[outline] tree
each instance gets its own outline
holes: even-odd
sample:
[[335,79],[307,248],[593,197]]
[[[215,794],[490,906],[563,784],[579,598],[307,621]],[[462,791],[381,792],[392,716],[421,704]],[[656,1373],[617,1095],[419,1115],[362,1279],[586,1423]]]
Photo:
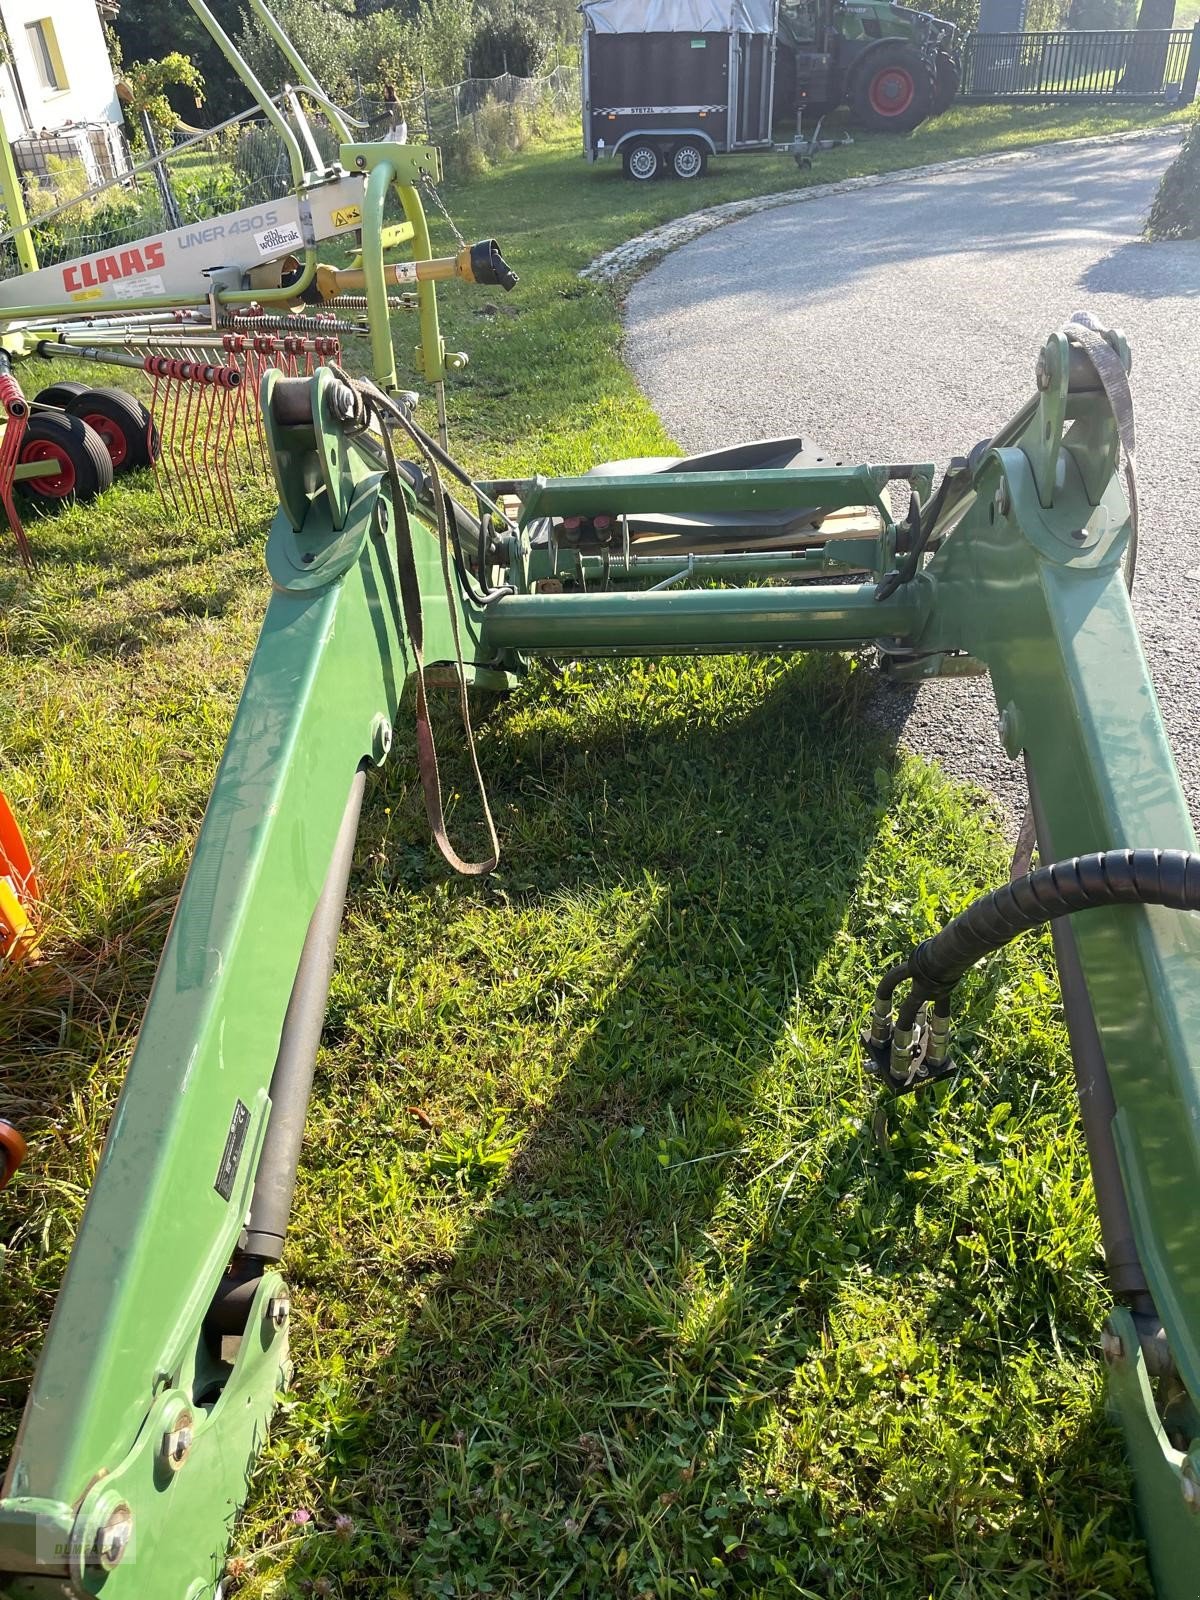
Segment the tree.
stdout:
[[[1123,92],[1149,94],[1158,93],[1162,88],[1169,46],[1164,38],[1133,41],[1119,87]],[[1174,22],[1175,0],[1142,0],[1136,26],[1139,32],[1171,28]]]
[[192,60],[173,50],[160,60],[151,60],[132,63],[126,68],[118,85],[119,96],[135,138],[141,139],[143,114],[147,116],[159,136],[170,133],[183,120],[168,98],[167,91],[173,87],[190,91],[197,108],[203,105],[204,78]]
[[[189,58],[207,85],[204,119],[207,124],[221,120],[245,108],[250,98],[213,40],[185,0],[124,0],[111,28],[125,56],[161,60],[175,53]],[[237,0],[209,0],[210,9],[226,30],[236,27],[238,16]],[[196,117],[191,95],[177,86],[166,91],[173,109],[191,121]]]

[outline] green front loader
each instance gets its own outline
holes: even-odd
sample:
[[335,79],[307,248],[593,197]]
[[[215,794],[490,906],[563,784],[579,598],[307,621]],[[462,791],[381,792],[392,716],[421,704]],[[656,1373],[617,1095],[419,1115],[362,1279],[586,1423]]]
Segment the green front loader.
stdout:
[[[420,423],[398,377],[389,326],[383,240],[389,206],[407,218],[423,334],[417,365],[426,385],[445,374],[422,197],[441,174],[436,150],[343,142],[340,165],[362,173],[362,274],[374,338],[370,375],[323,368],[310,377],[267,374],[261,402],[279,505],[263,552],[270,585],[263,626],[34,1379],[0,1502],[0,1594],[11,1600],[212,1600],[289,1367],[293,1295],[284,1276],[284,1243],[359,818],[397,737],[412,741],[431,830],[451,868],[483,874],[495,861],[463,862],[448,841],[426,681],[459,683],[464,737],[478,777],[468,691],[504,691],[538,659],[871,650],[881,670],[898,679],[989,674],[1007,752],[1027,765],[1041,866],[991,891],[884,973],[874,993],[849,986],[839,1002],[863,1029],[859,1066],[887,1097],[918,1092],[970,1064],[952,1050],[955,987],[971,967],[1032,927],[1052,925],[1106,1258],[1112,1309],[1095,1342],[1124,1431],[1160,1600],[1200,1597],[1200,1228],[1200,940],[1200,856],[1130,608],[1138,516],[1126,344],[1120,334],[1077,319],[1031,353],[1030,396],[1011,419],[950,463],[842,463],[800,438],[737,445],[700,457],[600,463],[580,476],[474,480]],[[409,1095],[399,1063],[380,1063],[399,1104]],[[491,282],[514,282],[490,240]],[[33,1141],[22,1182],[38,1180]]]

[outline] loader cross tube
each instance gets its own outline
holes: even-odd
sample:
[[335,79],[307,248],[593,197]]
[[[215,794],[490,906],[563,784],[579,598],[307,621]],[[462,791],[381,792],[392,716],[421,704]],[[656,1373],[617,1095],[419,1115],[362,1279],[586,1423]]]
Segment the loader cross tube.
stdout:
[[[414,656],[404,630],[395,500],[405,496],[430,665],[453,660],[452,608],[462,636],[468,677],[491,687],[513,681],[533,654],[590,655],[877,646],[887,655],[938,673],[969,659],[989,669],[1010,755],[1025,755],[1034,778],[1043,846],[1059,856],[1130,847],[1197,848],[1134,624],[1121,568],[1130,533],[1114,419],[1094,387],[1072,387],[1068,361],[974,464],[938,548],[907,580],[884,585],[899,538],[878,497],[892,467],[776,474],[679,473],[669,487],[640,471],[513,485],[522,509],[510,520],[485,522],[454,554],[474,567],[444,586],[434,513],[417,473],[392,479],[332,373],[317,374],[306,406],[268,382],[264,410],[281,503],[266,549],[274,591],[36,1377],[0,1509],[0,1587],[13,1598],[211,1594],[223,1566],[225,1541],[273,1406],[289,1309],[286,1286],[268,1262],[229,1292],[271,1109],[271,1085],[302,952],[361,763],[385,761]],[[1178,1201],[1200,1191],[1200,917],[1125,904],[1074,919],[1073,1009],[1086,1005],[1114,1107],[1087,1134],[1095,1150],[1110,1132],[1115,1158],[1096,1165],[1111,1237],[1121,1236],[1110,1331],[1111,1394],[1129,1441],[1160,1600],[1193,1600],[1200,1563],[1200,1440],[1179,1448],[1162,1433],[1137,1329],[1156,1312],[1179,1383],[1200,1400],[1200,1213]],[[564,517],[632,517],[657,499],[709,537],[702,588],[647,589],[635,557],[600,556],[607,590],[588,590],[584,557],[562,544]],[[779,547],[721,565],[704,513],[761,509],[768,492],[778,504],[829,508],[789,568]],[[857,543],[867,582],[758,582],[773,571],[802,581],[812,559],[841,558],[836,516],[866,504],[877,521]],[[247,1332],[237,1358],[223,1364],[212,1336],[215,1306]],[[187,1459],[167,1474],[153,1451],[185,1429]],[[381,207],[395,170],[385,154],[370,172]]]

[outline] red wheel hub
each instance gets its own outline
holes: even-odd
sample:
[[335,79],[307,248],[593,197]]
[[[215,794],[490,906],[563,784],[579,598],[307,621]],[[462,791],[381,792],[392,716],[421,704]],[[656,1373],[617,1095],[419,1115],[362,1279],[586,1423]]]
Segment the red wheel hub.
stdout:
[[82,420],[101,437],[110,456],[114,469],[119,468],[124,462],[128,454],[129,446],[125,433],[113,419],[104,415],[94,414],[83,415]]
[[871,108],[878,116],[893,117],[904,114],[909,108],[915,96],[916,88],[912,75],[905,67],[891,66],[881,70],[873,79],[870,86],[869,97]]
[[75,466],[65,448],[49,440],[35,439],[23,446],[20,456],[21,463],[43,463],[54,469],[54,476],[50,473],[26,480],[36,493],[51,498],[66,498],[74,491],[76,480]]

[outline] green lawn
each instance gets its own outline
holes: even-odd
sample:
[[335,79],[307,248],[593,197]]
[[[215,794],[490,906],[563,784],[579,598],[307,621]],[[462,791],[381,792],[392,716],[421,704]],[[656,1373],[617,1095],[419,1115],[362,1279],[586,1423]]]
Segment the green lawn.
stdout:
[[[1150,1595],[1119,1444],[1105,1422],[1095,1342],[1107,1301],[1055,985],[1044,940],[1013,947],[970,983],[959,1039],[969,1067],[951,1087],[890,1111],[890,1142],[877,1139],[854,1041],[881,966],[1006,872],[1005,850],[985,802],[896,750],[862,721],[865,662],[723,658],[541,670],[484,721],[480,746],[506,854],[489,881],[450,880],[428,841],[407,730],[366,811],[289,1248],[296,1383],[255,1482],[228,1585],[238,1595],[583,1597],[716,1595],[1041,1600]],[[0,1204],[8,1247],[0,1293],[0,1454],[8,1448],[268,592],[260,551],[268,496],[246,489],[243,533],[181,526],[144,486],[29,528],[41,564],[27,581],[0,540],[0,778],[40,859],[50,915],[43,962],[0,974],[0,1109],[28,1131],[31,1158]],[[523,282],[503,303],[463,289],[442,296],[448,341],[473,355],[451,398],[460,448],[476,469],[562,471],[668,443],[621,362],[617,298],[575,275],[596,252],[697,203],[1151,120],[1152,113],[958,111],[902,141],[865,137],[803,176],[783,157],[722,160],[704,186],[625,184],[614,170],[588,171],[568,137],[446,195],[468,237],[498,235]],[[446,762],[453,827],[470,838],[475,809],[463,762]]]

